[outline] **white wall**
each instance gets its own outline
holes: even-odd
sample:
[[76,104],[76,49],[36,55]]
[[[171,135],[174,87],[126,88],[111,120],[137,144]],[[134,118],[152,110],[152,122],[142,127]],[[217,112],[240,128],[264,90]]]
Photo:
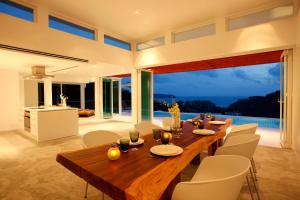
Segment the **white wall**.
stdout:
[[170,43],[160,47],[148,49],[137,52],[136,57],[135,64],[138,68],[143,67],[178,63],[223,57],[259,52],[282,49],[287,47],[291,48],[295,45],[296,35],[296,26],[297,22],[295,17],[291,17],[289,18],[249,27],[228,32],[226,31],[225,18],[216,19],[216,25],[217,31],[216,35],[209,36],[175,43]]
[[15,17],[0,13],[0,20],[1,24],[0,33],[0,43],[2,44],[9,45],[41,51],[67,56],[80,58],[89,60],[92,64],[103,63],[107,63],[120,66],[133,66],[132,54],[131,52],[115,47],[103,44],[103,33],[98,32],[99,41],[95,41],[87,39],[74,35],[53,29],[48,28],[48,10],[45,6],[37,5],[37,19],[34,23],[19,19]]
[[0,83],[1,87],[0,88],[0,109],[1,113],[0,118],[0,131],[4,131],[8,130],[17,129],[20,127],[20,113],[19,115],[20,107],[20,92],[19,77],[19,73],[15,71],[1,70],[0,71],[0,76],[1,74]]
[[300,128],[299,124],[300,116],[300,70],[300,11],[298,12],[297,37],[297,46],[294,50],[293,76],[293,120],[292,122],[294,138],[295,143],[294,144],[296,150],[297,150],[299,158],[300,158]]
[[[38,82],[34,80],[24,80],[24,106],[27,107],[34,107],[38,106]],[[20,81],[22,81],[21,79]]]

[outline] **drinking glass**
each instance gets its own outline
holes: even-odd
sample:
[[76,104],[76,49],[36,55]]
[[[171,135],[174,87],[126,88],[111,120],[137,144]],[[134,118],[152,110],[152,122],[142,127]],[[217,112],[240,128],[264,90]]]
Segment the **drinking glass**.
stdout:
[[[133,144],[131,145],[136,146],[136,142],[138,141],[139,137],[139,132],[137,131],[131,131],[129,132],[130,136],[130,139]],[[139,149],[135,147],[131,149],[133,150],[131,151],[135,151]]]
[[154,129],[152,130],[153,134],[153,138],[157,143],[160,139],[161,137],[161,129]]
[[121,138],[120,141],[120,147],[122,151],[123,152],[127,152],[129,148],[130,139],[128,138]]

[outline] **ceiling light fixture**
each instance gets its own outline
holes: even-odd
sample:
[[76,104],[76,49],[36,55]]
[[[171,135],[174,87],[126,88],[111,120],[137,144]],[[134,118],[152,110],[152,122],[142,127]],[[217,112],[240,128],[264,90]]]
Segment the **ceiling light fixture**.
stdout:
[[141,13],[139,11],[135,11],[135,12],[133,13],[137,15]]

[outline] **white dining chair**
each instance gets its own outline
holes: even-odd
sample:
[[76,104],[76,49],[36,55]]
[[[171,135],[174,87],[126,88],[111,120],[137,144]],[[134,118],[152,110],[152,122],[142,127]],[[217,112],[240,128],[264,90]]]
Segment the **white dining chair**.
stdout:
[[235,200],[238,198],[241,188],[249,170],[250,166],[250,161],[246,158],[241,156],[227,155],[221,156],[212,156],[204,158],[196,172],[191,181],[187,182],[181,182],[177,184],[175,188],[172,196],[172,200],[221,200]]
[[170,117],[164,117],[163,116],[162,121],[163,128],[167,128],[167,129],[171,128],[172,124],[172,118]]
[[[121,136],[116,133],[110,131],[102,130],[96,130],[98,131],[93,131],[85,134],[85,135],[82,136],[82,142],[84,147],[86,148],[104,145],[107,144],[116,142],[117,140],[121,138]],[[88,187],[88,183],[86,181],[85,193],[84,198],[87,198]],[[104,194],[102,191],[102,200],[104,200]]]
[[232,136],[236,135],[245,134],[255,134],[258,127],[258,124],[254,123],[248,123],[250,124],[245,124],[234,126],[231,127],[231,130],[229,134]]
[[152,130],[155,129],[159,129],[163,128],[159,126],[151,123],[152,122],[146,121],[142,122],[141,122],[137,124],[135,124],[135,127],[134,125],[136,131],[137,131],[141,134],[139,135],[144,135],[152,133]]
[[[226,142],[226,141],[229,137],[244,134],[255,134],[258,127],[258,124],[256,123],[250,123],[248,124],[244,124],[235,126],[231,126],[228,130],[230,131],[225,133],[227,133],[224,142]],[[255,175],[257,172],[257,170],[254,159],[252,157],[251,162],[251,164],[253,168]]]
[[[230,137],[227,139],[223,146],[220,147],[216,150],[215,155],[236,155],[243,156],[249,159],[249,160],[251,164],[251,159],[252,159],[260,139],[260,135],[252,134],[241,134],[243,135],[238,135]],[[253,166],[251,166],[249,171],[253,182],[255,191],[257,194],[258,199],[260,199],[260,197],[256,184],[255,175],[253,171]],[[252,199],[254,199],[252,191],[249,182],[248,178],[247,177],[247,181],[249,189],[251,196]]]

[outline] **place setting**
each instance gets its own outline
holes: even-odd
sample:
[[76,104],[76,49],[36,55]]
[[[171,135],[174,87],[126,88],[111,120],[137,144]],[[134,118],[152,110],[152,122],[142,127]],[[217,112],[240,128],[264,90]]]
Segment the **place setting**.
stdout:
[[129,137],[125,137],[121,138],[116,141],[119,145],[122,152],[127,152],[129,149],[129,147],[131,151],[135,151],[139,149],[138,148],[137,146],[144,144],[144,139],[139,137],[139,132],[135,130],[131,130],[130,132],[129,130]]
[[[166,132],[162,129],[154,129],[152,130],[153,134],[153,138],[158,144],[150,148],[150,151],[151,155],[166,157],[175,156],[182,154],[183,150],[181,147],[175,145],[170,143],[172,139],[173,138],[171,133],[167,132]],[[159,144],[160,143],[162,144]]]

